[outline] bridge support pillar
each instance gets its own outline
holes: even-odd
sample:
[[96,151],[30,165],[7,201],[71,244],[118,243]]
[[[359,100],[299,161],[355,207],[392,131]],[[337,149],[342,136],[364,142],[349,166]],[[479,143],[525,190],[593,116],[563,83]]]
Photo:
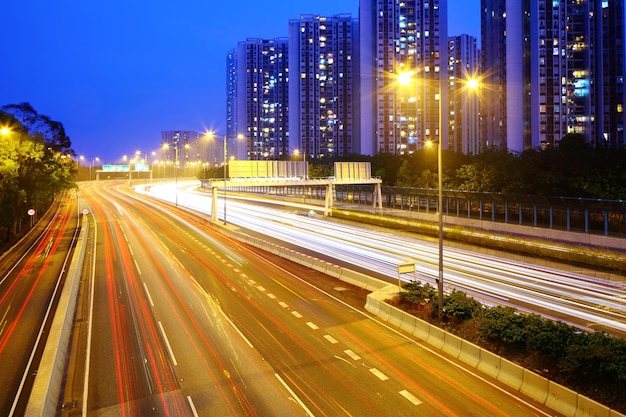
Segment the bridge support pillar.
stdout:
[[382,202],[381,183],[376,183],[374,187],[373,206],[374,209],[378,209],[382,210]]
[[324,216],[331,216],[331,211],[333,207],[334,197],[335,199],[334,185],[332,181],[327,184],[326,191],[325,199]]
[[211,220],[217,222],[218,220],[218,199],[217,201],[218,193],[218,188],[216,185],[212,185],[211,188],[212,195],[211,206]]

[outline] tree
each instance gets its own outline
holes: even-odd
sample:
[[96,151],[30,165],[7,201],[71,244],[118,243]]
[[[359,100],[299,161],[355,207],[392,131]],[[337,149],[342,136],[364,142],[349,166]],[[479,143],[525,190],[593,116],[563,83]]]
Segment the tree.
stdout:
[[29,136],[33,137],[40,136],[47,147],[49,147],[58,152],[75,155],[71,148],[71,143],[70,139],[66,134],[62,123],[52,120],[47,116],[38,114],[29,103],[24,102],[19,104],[11,104],[3,106],[0,111],[11,115],[27,129]]
[[[42,133],[37,133],[33,136],[28,133],[30,130],[16,119],[13,115],[0,111],[0,125],[10,127],[10,131],[0,140],[0,239],[8,243],[12,237],[20,233],[23,222],[28,218],[26,210],[33,208],[38,212],[43,212],[51,203],[55,195],[60,191],[73,186],[72,179],[75,169],[75,165],[70,150],[66,153],[57,151],[44,140]],[[53,123],[52,128],[57,130],[60,135],[64,135],[62,128]],[[33,115],[29,113],[28,121]]]

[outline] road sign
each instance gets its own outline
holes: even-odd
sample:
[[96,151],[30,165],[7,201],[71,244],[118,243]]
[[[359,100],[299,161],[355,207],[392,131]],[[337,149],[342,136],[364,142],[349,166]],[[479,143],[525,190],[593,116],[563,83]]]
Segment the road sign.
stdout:
[[33,216],[37,213],[36,212],[35,210],[31,208],[31,210],[30,208],[27,212],[27,213],[29,216]]

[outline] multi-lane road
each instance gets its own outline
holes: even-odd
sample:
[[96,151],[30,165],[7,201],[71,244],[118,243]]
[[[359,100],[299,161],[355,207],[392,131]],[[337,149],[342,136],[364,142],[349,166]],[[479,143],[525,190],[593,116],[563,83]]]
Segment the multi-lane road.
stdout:
[[47,334],[64,279],[64,271],[68,263],[73,243],[76,237],[78,212],[75,191],[70,191],[59,198],[49,213],[45,214],[39,226],[11,252],[6,253],[0,260],[0,388],[0,416],[23,415],[37,370]]
[[122,187],[96,183],[81,186],[81,193],[92,214],[95,225],[81,303],[80,326],[74,337],[87,341],[74,343],[73,359],[72,368],[63,400],[63,415],[115,416],[134,415],[182,416],[186,415],[323,416],[354,415],[391,416],[546,416],[555,414],[525,399],[376,320],[363,310],[365,293],[309,269],[260,252],[231,239],[208,221],[156,202],[144,201]]
[[[620,336],[626,336],[626,283],[612,282],[585,275],[456,248],[444,249],[444,282],[448,290],[453,288],[464,291],[484,303],[495,305],[510,305],[524,311],[535,313],[588,329],[602,330]],[[436,286],[434,280],[438,273],[438,245],[395,231],[380,231],[356,225],[329,221],[320,216],[310,217],[296,214],[298,209],[281,210],[259,204],[243,204],[231,196],[227,201],[228,223],[265,235],[270,240],[349,265],[387,279],[391,282],[398,279],[398,264],[414,260],[420,280]],[[207,193],[194,191],[192,186],[188,189],[179,189],[177,193],[178,204],[202,212],[210,213],[210,197]],[[150,186],[151,195],[166,200],[174,200],[173,184]],[[220,203],[218,207],[222,219],[225,206]],[[407,281],[414,278],[406,275]]]
[[[37,367],[37,347],[45,338],[45,318],[54,307],[54,295],[61,284],[79,213],[87,209],[93,226],[85,241],[88,249],[81,283],[64,391],[58,405],[62,416],[190,416],[239,415],[332,416],[340,415],[501,416],[555,416],[553,412],[450,359],[370,316],[363,308],[366,291],[339,282],[317,272],[247,246],[222,233],[222,227],[234,228],[369,271],[374,275],[397,280],[397,264],[413,258],[424,281],[436,274],[436,249],[432,245],[395,234],[363,229],[264,206],[240,204],[233,197],[219,205],[221,219],[228,203],[228,225],[214,225],[206,216],[189,214],[182,206],[207,213],[211,206],[207,194],[152,186],[152,193],[172,202],[165,204],[129,189],[126,183],[100,182],[80,185],[80,198],[68,193],[49,228],[21,261],[4,259],[16,268],[5,268],[0,286],[0,365],[2,369],[2,415],[20,415]],[[585,326],[612,328],[614,322],[624,322],[624,287],[597,280],[446,248],[446,281],[488,301],[523,305],[546,314],[583,313]]]

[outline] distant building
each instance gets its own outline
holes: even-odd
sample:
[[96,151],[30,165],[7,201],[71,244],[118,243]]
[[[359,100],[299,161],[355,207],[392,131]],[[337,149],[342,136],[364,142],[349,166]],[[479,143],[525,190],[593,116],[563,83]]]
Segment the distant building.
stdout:
[[457,152],[467,154],[478,154],[484,149],[481,136],[479,107],[481,90],[469,88],[464,81],[479,79],[480,63],[479,51],[477,47],[477,38],[466,34],[448,38],[448,47],[449,101],[448,111],[449,115],[449,144],[448,148]]
[[184,167],[192,163],[200,161],[205,162],[210,161],[208,153],[208,148],[203,148],[202,143],[200,139],[204,137],[204,133],[193,131],[173,130],[171,131],[161,131],[161,160],[165,162],[170,162],[174,164],[178,161],[178,167]]
[[298,19],[289,20],[289,116],[290,154],[299,153],[304,159],[344,156],[358,152],[359,122],[358,73],[359,61],[357,51],[359,32],[358,21],[348,14],[326,17],[315,15],[303,15]]
[[288,43],[286,39],[264,39],[250,38],[245,41],[239,42],[235,51],[228,55],[228,105],[227,112],[229,116],[227,134],[229,145],[229,153],[239,159],[262,160],[274,160],[286,157],[289,153],[288,73]]
[[[439,138],[439,99],[448,104],[448,70],[447,0],[410,0],[399,2],[384,0],[360,0],[360,16],[361,34],[360,43],[361,63],[361,135],[360,152],[364,154],[388,153],[399,154],[410,153],[424,146],[428,142],[437,142]],[[413,82],[408,86],[398,84],[398,76],[404,73],[412,73]],[[445,109],[448,105],[442,105],[442,126],[448,127],[448,113]],[[441,145],[447,149],[448,143],[444,140]]]
[[624,78],[625,59],[624,48],[624,0],[591,0],[587,1],[545,0],[481,0],[482,48],[482,68],[485,84],[491,88],[482,89],[485,99],[483,130],[490,146],[506,148],[519,152],[529,148],[555,146],[567,133],[580,133],[595,146],[624,147],[625,101]]

